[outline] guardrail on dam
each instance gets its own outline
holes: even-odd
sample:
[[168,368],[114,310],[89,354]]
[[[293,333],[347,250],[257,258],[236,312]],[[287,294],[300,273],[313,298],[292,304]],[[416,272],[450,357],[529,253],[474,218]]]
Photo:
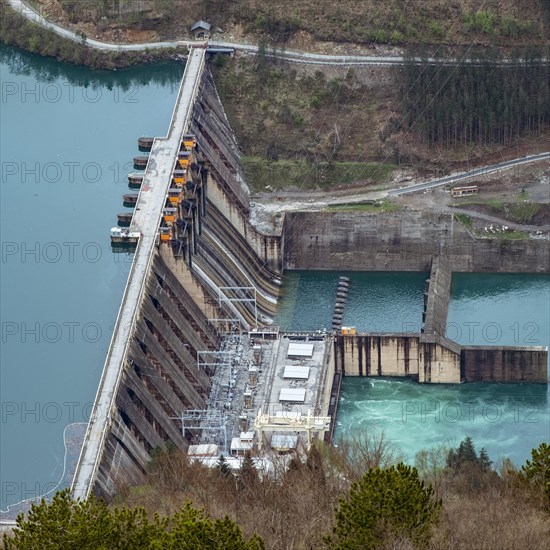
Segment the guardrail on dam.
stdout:
[[[73,496],[85,499],[91,492],[111,498],[123,484],[139,483],[145,476],[151,450],[170,442],[183,451],[190,445],[182,425],[182,412],[205,409],[213,381],[208,368],[201,368],[201,354],[220,350],[223,332],[234,326],[248,331],[270,321],[275,312],[283,268],[429,271],[434,258],[440,254],[431,277],[447,289],[451,271],[548,271],[549,250],[540,242],[506,244],[472,240],[450,216],[403,213],[374,216],[360,214],[315,212],[286,214],[281,235],[263,235],[249,223],[249,192],[241,173],[238,146],[206,64],[203,49],[191,49],[167,136],[153,141],[130,228],[140,235],[73,482]],[[479,360],[493,361],[492,379],[515,372],[516,366],[533,365],[531,381],[538,376],[547,351],[535,349],[530,357],[521,350],[493,350],[465,348],[426,332],[398,342],[404,335],[372,335],[336,336],[333,361],[338,381],[343,374],[382,375],[415,375],[422,382],[476,380],[488,374],[464,367]],[[169,211],[178,210],[168,240],[159,231],[177,168],[182,136],[191,133],[196,137],[196,161],[188,167],[192,180],[176,203],[169,202]],[[440,326],[446,316],[444,301],[428,297],[425,326]],[[324,393],[331,399],[331,384],[327,380]],[[436,276],[439,265],[446,269]]]

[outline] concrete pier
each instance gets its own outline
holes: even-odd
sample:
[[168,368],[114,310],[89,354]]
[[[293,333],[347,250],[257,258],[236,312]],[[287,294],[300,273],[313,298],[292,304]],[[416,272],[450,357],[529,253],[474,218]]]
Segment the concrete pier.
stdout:
[[429,338],[427,342],[423,334],[378,334],[368,333],[353,335],[337,335],[335,345],[335,367],[347,376],[386,377],[409,377],[421,383],[503,382],[548,383],[547,371],[548,351],[547,347],[512,347],[462,346],[440,336]]
[[423,316],[423,341],[432,341],[437,336],[444,336],[446,332],[448,309],[450,299],[452,275],[448,258],[441,256],[437,256],[433,258],[428,286],[425,296],[425,306]]
[[510,382],[533,383],[548,383],[547,373],[548,355],[548,347],[534,346],[528,348],[485,346],[463,346],[461,350],[461,377],[464,382]]

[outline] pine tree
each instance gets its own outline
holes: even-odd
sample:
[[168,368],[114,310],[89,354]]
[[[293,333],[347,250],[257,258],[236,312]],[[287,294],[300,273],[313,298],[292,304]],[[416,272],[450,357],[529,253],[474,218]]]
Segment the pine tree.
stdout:
[[478,460],[480,468],[481,468],[482,472],[487,472],[491,471],[491,467],[493,463],[490,459],[488,454],[485,448],[482,448],[480,451]]
[[532,449],[531,453],[532,459],[525,462],[527,463],[521,467],[521,476],[540,489],[546,500],[546,504],[550,507],[550,445],[546,443],[541,443],[537,449]]
[[247,452],[243,460],[238,476],[239,490],[254,493],[257,486],[260,480],[257,470],[249,452]]
[[170,550],[210,549],[215,550],[262,550],[264,546],[262,539],[255,535],[246,542],[238,525],[227,517],[213,521],[201,510],[194,509],[189,502],[171,518],[161,518],[156,514],[151,521],[143,508],[130,509],[124,508],[111,510],[104,501],[92,497],[84,501],[72,499],[68,489],[56,494],[50,503],[43,500],[38,504],[33,504],[27,516],[20,514],[17,519],[17,526],[11,535],[4,535],[3,550],[93,550],[97,549],[148,550],[155,548]]
[[367,550],[378,548],[392,540],[408,540],[416,546],[426,547],[430,539],[432,526],[438,521],[441,501],[434,501],[432,487],[419,480],[417,470],[400,463],[387,469],[370,469],[359,482],[352,485],[348,499],[340,499],[340,505],[336,512],[336,524],[331,535],[325,537],[325,541],[331,549],[344,549],[359,548]]
[[472,440],[470,436],[467,436],[460,444],[458,448],[458,464],[461,465],[467,462],[474,463],[478,463],[478,457]]
[[263,550],[264,546],[262,539],[255,535],[247,542],[243,539],[240,527],[227,517],[213,521],[201,510],[195,509],[187,502],[182,509],[174,514],[170,527],[170,533],[166,536],[162,546],[163,550],[193,550],[197,549],[220,550]]
[[223,477],[228,477],[231,473],[231,469],[226,459],[223,454],[221,454],[218,460],[218,461],[217,465],[220,473]]
[[487,454],[485,449],[482,449],[483,459],[481,457],[481,452],[478,458],[473,441],[470,436],[467,436],[459,445],[457,449],[450,449],[447,455],[447,467],[451,468],[455,470],[468,465],[481,466],[483,471],[489,470],[492,463]]

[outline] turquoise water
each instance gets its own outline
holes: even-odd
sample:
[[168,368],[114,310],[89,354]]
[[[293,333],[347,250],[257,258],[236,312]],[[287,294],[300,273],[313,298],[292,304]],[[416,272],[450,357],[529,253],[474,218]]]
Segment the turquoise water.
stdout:
[[354,326],[361,331],[396,332],[418,331],[422,313],[424,283],[429,274],[421,273],[405,273],[302,271],[285,272],[283,291],[276,320],[283,330],[330,330],[339,276],[348,276],[351,283],[343,320],[343,326]]
[[95,394],[132,257],[110,252],[109,231],[122,207],[122,195],[128,190],[126,177],[137,149],[137,138],[142,135],[165,135],[183,70],[182,65],[168,64],[111,73],[94,71],[46,60],[0,46],[1,112],[0,140],[1,168],[0,204],[2,253],[1,274],[1,323],[2,331],[0,381],[1,414],[0,477],[1,494],[0,507],[47,492],[63,477],[65,452],[63,433],[66,425],[87,419]]
[[414,463],[415,454],[421,450],[439,446],[456,447],[468,434],[472,437],[477,449],[485,447],[494,463],[507,456],[517,465],[523,464],[530,455],[530,450],[544,441],[549,441],[548,390],[545,385],[467,384],[457,386],[421,385],[411,380],[387,379],[346,378],[344,382],[335,438],[358,437],[365,434],[384,435],[408,462]]
[[452,298],[449,308],[447,328],[447,337],[464,345],[548,346],[550,342],[550,276],[543,274],[468,274],[458,273],[453,275],[451,288]]
[[[541,442],[550,440],[549,395],[547,386],[532,384],[494,384],[422,385],[407,379],[385,379],[345,378],[335,438],[357,437],[369,433],[385,437],[412,464],[418,450],[443,445],[456,447],[466,435],[471,435],[478,449],[485,446],[494,462],[506,456],[520,465],[530,456],[530,450]],[[449,309],[447,336],[463,344],[476,345],[535,345],[548,346],[550,342],[550,276],[517,274],[492,275],[480,274],[455,274],[452,283],[452,298]],[[423,301],[422,296],[426,274],[402,273],[345,273],[351,280],[350,298],[345,313],[344,324],[356,325],[359,330],[387,332],[396,331],[419,331]],[[284,329],[329,328],[338,278],[342,273],[298,272],[286,273],[278,322]]]

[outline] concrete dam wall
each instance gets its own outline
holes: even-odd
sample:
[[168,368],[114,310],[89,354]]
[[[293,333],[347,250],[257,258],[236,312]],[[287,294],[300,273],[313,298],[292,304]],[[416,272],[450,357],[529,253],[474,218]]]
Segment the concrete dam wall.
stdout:
[[[201,159],[203,183],[205,191],[205,202],[201,227],[197,229],[198,238],[193,260],[214,284],[206,285],[215,292],[214,287],[254,287],[258,314],[269,319],[274,315],[281,282],[282,263],[281,242],[278,236],[263,235],[257,232],[248,220],[249,206],[248,190],[240,170],[240,158],[236,141],[220,101],[209,70],[204,70],[190,128],[197,137],[198,151]],[[256,324],[252,302],[235,302],[234,303],[248,324]],[[232,298],[244,297],[236,293]]]
[[[86,496],[91,491],[110,499],[123,485],[142,482],[152,450],[171,442],[184,451],[191,440],[182,434],[181,412],[205,409],[212,383],[209,370],[199,366],[200,353],[220,350],[224,332],[236,328],[246,330],[269,323],[276,309],[283,269],[379,270],[430,271],[423,330],[421,334],[336,335],[330,373],[339,382],[343,375],[384,376],[410,376],[421,382],[456,382],[485,380],[544,381],[547,352],[543,349],[463,348],[443,337],[451,271],[550,271],[548,248],[541,242],[504,243],[474,238],[449,215],[408,213],[376,215],[358,213],[310,212],[286,214],[281,235],[263,235],[249,223],[249,193],[241,174],[239,150],[208,69],[200,64],[200,53],[194,52],[195,74],[187,95],[185,77],[177,106],[187,99],[186,117],[175,112],[169,136],[156,146],[160,158],[146,168],[144,206],[150,208],[153,199],[147,193],[164,180],[159,168],[170,143],[179,145],[177,132],[192,132],[196,137],[196,164],[191,165],[192,188],[178,207],[175,238],[162,242],[156,230],[142,233],[102,377],[73,488],[76,496]],[[328,380],[324,392],[334,411],[337,404]],[[186,120],[175,132],[175,120]]]
[[421,383],[501,382],[547,383],[547,367],[548,353],[545,347],[513,348],[461,346],[444,338],[439,337],[431,342],[422,341],[422,337],[417,334],[360,334],[358,335],[337,335],[335,346],[335,368],[346,376],[397,377],[409,377]]
[[160,256],[156,254],[134,332],[131,336],[128,358],[124,366],[121,382],[116,395],[116,409],[106,441],[94,488],[97,494],[108,496],[115,494],[122,484],[139,482],[146,471],[150,450],[171,440],[179,449],[187,448],[180,427],[176,421],[182,411],[191,408],[203,408],[210,386],[209,378],[204,372],[197,369],[197,351],[217,349],[220,340],[213,329],[207,322],[204,314]]
[[290,269],[362,270],[369,271],[430,271],[433,258],[437,255],[447,257],[452,272],[509,272],[550,273],[550,248],[547,241],[530,239],[515,241],[473,237],[463,225],[455,220],[452,214],[444,213],[403,211],[405,212],[376,214],[356,212],[292,212],[286,214],[284,224],[284,268]]

